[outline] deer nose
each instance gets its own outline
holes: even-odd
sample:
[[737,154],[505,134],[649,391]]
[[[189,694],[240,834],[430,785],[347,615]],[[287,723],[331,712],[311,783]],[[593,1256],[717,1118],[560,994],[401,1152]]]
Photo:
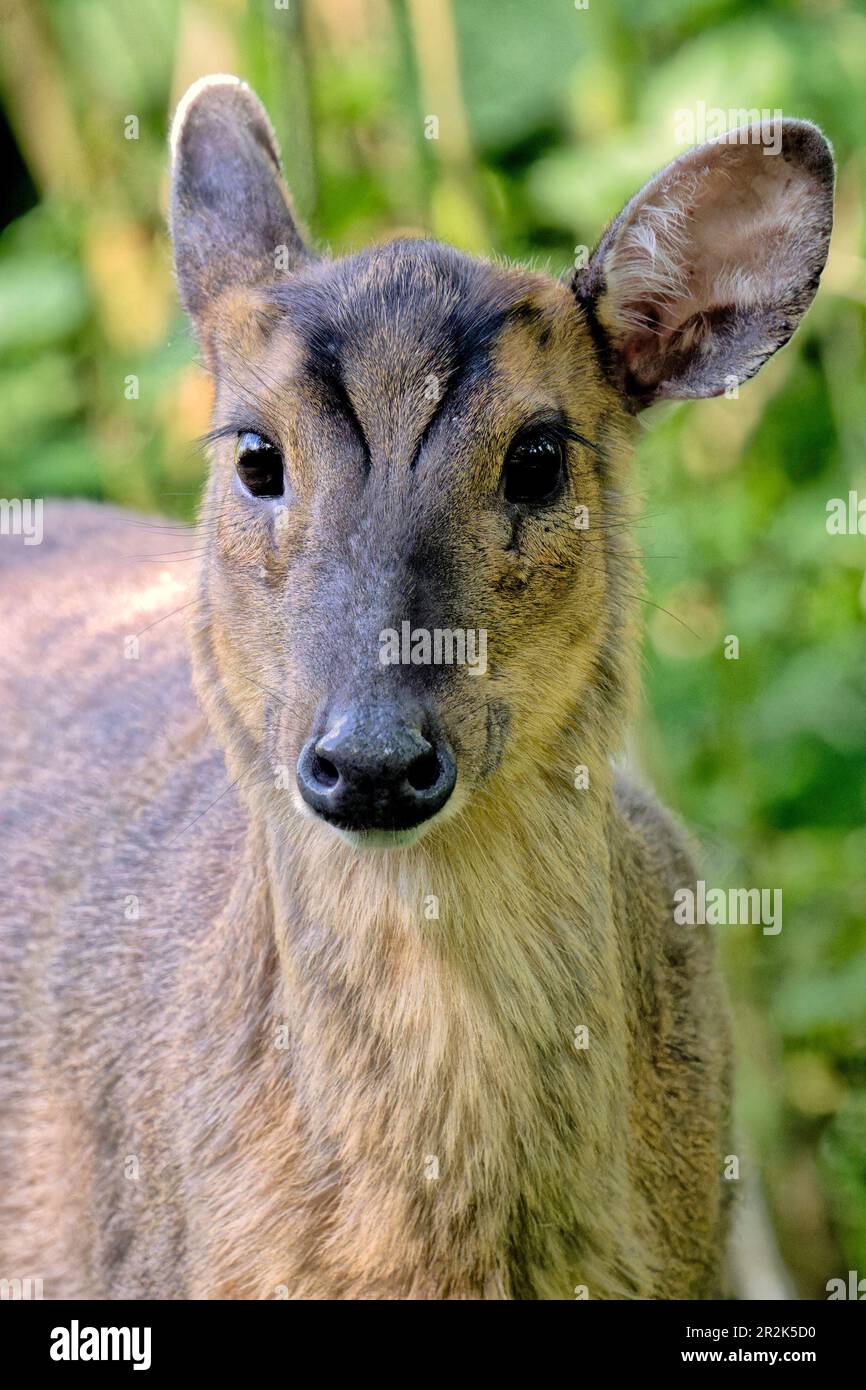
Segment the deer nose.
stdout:
[[435,815],[446,803],[454,788],[457,774],[455,764],[444,742],[431,733],[422,719],[407,718],[396,709],[377,707],[370,709],[354,708],[332,719],[324,734],[310,738],[303,747],[298,762],[297,776],[300,793],[308,806],[338,828],[353,831],[400,831],[414,828]]

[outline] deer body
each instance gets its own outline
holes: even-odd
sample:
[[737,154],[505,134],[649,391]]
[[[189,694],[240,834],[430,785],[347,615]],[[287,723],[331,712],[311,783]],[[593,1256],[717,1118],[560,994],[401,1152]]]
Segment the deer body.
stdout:
[[[724,998],[708,930],[674,925],[672,894],[695,877],[681,834],[655,802],[612,770],[635,695],[637,570],[623,506],[631,429],[621,390],[649,399],[671,366],[694,384],[693,324],[657,371],[651,341],[608,307],[617,265],[594,266],[581,289],[469,261],[427,243],[399,243],[330,267],[307,261],[276,179],[272,137],[252,94],[223,78],[188,100],[176,126],[175,242],[180,283],[218,382],[216,456],[201,521],[205,553],[186,595],[131,557],[129,517],[84,506],[47,512],[45,547],[16,552],[5,585],[9,652],[43,687],[11,677],[7,701],[22,727],[7,778],[3,1169],[0,1274],[43,1276],[47,1296],[212,1298],[522,1298],[719,1297],[726,1231],[730,1051]],[[485,675],[380,666],[376,636],[406,616],[415,624],[487,628],[492,661]],[[502,501],[492,501],[508,440],[527,414],[560,437],[575,480],[535,505],[527,480],[555,450],[535,434]],[[271,245],[290,245],[298,263],[291,283],[263,296]],[[237,225],[238,198],[260,224],[216,253],[212,218]],[[234,151],[218,196],[196,189],[219,149]],[[595,339],[604,328],[629,360],[625,377],[600,362]],[[279,493],[266,472],[277,435],[290,482]],[[820,148],[794,138],[791,168],[820,166]],[[122,660],[123,635],[148,626],[139,662]],[[755,319],[748,335],[751,371],[769,339]],[[576,500],[598,519],[583,538],[571,522]],[[415,389],[432,374],[446,383],[444,403]],[[187,644],[177,616],[154,622],[186,601]],[[312,448],[324,461],[315,481],[304,460]],[[481,437],[498,410],[494,442]]]
[[[51,560],[23,547],[7,592],[17,617],[8,655],[64,685],[72,668],[84,677],[70,704],[78,718],[60,734],[52,715],[61,693],[49,686],[16,790],[32,807],[7,799],[23,848],[8,859],[7,915],[29,925],[8,944],[3,978],[26,992],[10,1077],[16,1102],[4,1118],[4,1191],[19,1194],[3,1267],[41,1270],[48,1296],[147,1297],[341,1297],[571,1297],[581,1283],[597,1298],[716,1291],[723,1221],[720,1157],[726,1151],[727,1047],[725,1010],[705,929],[683,941],[670,921],[669,894],[691,872],[666,817],[648,801],[613,785],[582,729],[561,750],[564,794],[552,800],[542,786],[503,798],[498,834],[483,844],[471,823],[443,860],[356,862],[348,846],[290,866],[235,796],[228,795],[171,843],[231,778],[193,700],[178,616],[155,626],[139,663],[119,659],[137,596],[161,571],[127,556],[161,551],[165,540],[141,541],[122,515],[77,505],[46,509],[47,535],[61,539]],[[185,598],[169,583],[158,606],[137,607],[152,623]],[[578,798],[565,773],[591,756],[590,789]],[[82,859],[82,835],[99,846],[98,864]],[[532,795],[546,811],[529,825],[524,808]],[[439,897],[439,919],[423,915],[429,894]],[[588,1028],[588,1047],[575,1049],[577,1026]],[[70,593],[69,565],[87,580]],[[692,1103],[712,1083],[711,1105]],[[139,916],[125,916],[133,893]]]

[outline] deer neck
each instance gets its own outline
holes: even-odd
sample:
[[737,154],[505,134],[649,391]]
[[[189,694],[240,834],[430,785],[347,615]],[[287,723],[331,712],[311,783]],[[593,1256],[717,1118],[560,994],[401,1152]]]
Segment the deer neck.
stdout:
[[[296,1188],[314,1192],[318,1222],[327,1207],[335,1263],[325,1283],[339,1288],[345,1271],[364,1270],[356,1287],[406,1290],[412,1269],[451,1269],[456,1290],[515,1284],[500,1264],[517,1222],[525,1260],[551,1272],[550,1296],[570,1296],[560,1276],[577,1261],[611,1297],[622,1293],[600,1251],[619,1248],[628,1181],[628,1132],[622,1121],[622,1097],[628,1093],[627,972],[614,904],[610,746],[630,687],[614,669],[578,713],[571,709],[547,747],[496,773],[457,815],[409,849],[360,853],[315,821],[278,813],[270,780],[243,794],[251,816],[246,869],[229,913],[231,973],[268,1001],[267,1094],[283,1106],[294,1137]],[[592,1247],[564,1253],[562,1231],[591,1233]],[[204,702],[214,728],[227,734],[220,703],[205,691]],[[255,755],[234,756],[228,736],[230,775],[239,776]],[[444,1286],[421,1281],[416,1291],[440,1297]],[[394,1250],[401,1252],[402,1272],[389,1283]],[[271,1046],[273,1025],[284,1039],[279,1054]],[[260,908],[248,922],[253,887]],[[454,1271],[454,1241],[461,1243],[459,1270]],[[586,769],[586,785],[576,783],[576,769]],[[524,1288],[540,1287],[527,1271]]]
[[[595,761],[587,789],[553,792],[545,779],[509,798],[507,787],[491,788],[487,808],[463,815],[409,851],[361,854],[303,823],[288,855],[283,835],[271,830],[266,840],[280,978],[280,1005],[290,1043],[293,1088],[339,1185],[351,1174],[363,1197],[352,1208],[365,1261],[384,1235],[376,1230],[377,1213],[401,1211],[400,1228],[417,1227],[421,1245],[447,1246],[454,1236],[432,1199],[446,1184],[452,1222],[472,1211],[478,1259],[500,1246],[517,1205],[530,1201],[549,1215],[561,1207],[571,1228],[604,1230],[627,1157],[611,1116],[626,1087],[623,987],[618,935],[613,928],[608,825],[610,790],[607,762]],[[580,1196],[573,1171],[575,1144],[594,1179]],[[571,1116],[579,1134],[563,1132],[555,1117]],[[593,1213],[580,1208],[591,1188]],[[550,1250],[538,1256],[552,1268]]]

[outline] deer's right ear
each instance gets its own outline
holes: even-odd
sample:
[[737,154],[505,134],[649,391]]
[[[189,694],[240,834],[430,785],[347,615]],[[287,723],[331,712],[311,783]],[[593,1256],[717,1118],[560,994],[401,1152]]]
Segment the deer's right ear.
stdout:
[[216,303],[227,291],[260,286],[294,270],[309,254],[297,229],[282,174],[276,139],[264,108],[249,87],[234,76],[218,75],[202,78],[187,91],[178,106],[171,130],[171,195],[170,218],[176,276],[183,305],[191,317],[203,346],[210,335],[208,320]]

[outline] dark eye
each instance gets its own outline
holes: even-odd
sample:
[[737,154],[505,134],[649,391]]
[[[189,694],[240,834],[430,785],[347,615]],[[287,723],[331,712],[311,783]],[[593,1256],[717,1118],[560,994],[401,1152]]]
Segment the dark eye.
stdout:
[[236,468],[241,481],[255,497],[278,497],[284,494],[284,471],[282,454],[268,439],[254,432],[245,432],[239,436],[236,451]]
[[565,455],[563,442],[553,433],[538,433],[516,439],[506,459],[503,478],[505,499],[510,502],[531,505],[540,505],[553,501],[561,492],[565,474]]

